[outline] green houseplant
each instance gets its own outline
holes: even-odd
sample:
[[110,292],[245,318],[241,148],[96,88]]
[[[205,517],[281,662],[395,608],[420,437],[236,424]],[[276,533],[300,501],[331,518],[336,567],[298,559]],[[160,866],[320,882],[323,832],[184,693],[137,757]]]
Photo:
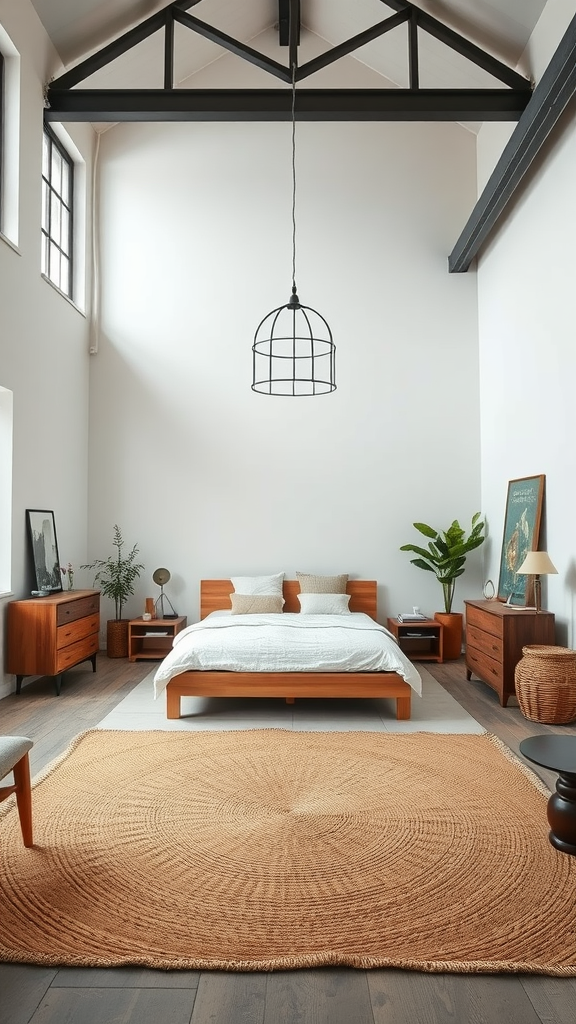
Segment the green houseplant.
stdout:
[[455,519],[446,531],[439,531],[426,524],[417,522],[412,525],[428,540],[427,548],[411,543],[402,545],[400,550],[412,552],[418,556],[410,560],[414,566],[433,573],[442,586],[444,601],[444,612],[435,614],[435,618],[444,624],[444,657],[449,658],[457,658],[461,651],[462,637],[462,613],[453,613],[452,608],[456,579],[463,574],[468,553],[477,548],[484,542],[485,521],[480,519],[480,513],[476,512],[472,518],[469,536]]
[[119,526],[115,524],[114,531],[113,545],[116,549],[116,555],[110,555],[104,560],[97,559],[91,563],[82,565],[81,568],[94,571],[94,585],[98,584],[103,594],[115,603],[115,618],[107,621],[107,652],[109,657],[126,657],[128,653],[128,620],[122,618],[123,608],[129,596],[134,595],[134,585],[145,565],[135,562],[139,547],[135,544],[127,555],[123,555],[124,540]]

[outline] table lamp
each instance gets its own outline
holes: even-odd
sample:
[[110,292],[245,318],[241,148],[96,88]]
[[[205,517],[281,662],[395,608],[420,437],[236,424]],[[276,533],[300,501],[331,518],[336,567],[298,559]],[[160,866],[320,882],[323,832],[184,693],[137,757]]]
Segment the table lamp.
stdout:
[[534,584],[535,608],[536,612],[541,612],[541,584],[540,575],[557,574],[557,570],[551,561],[547,552],[543,551],[529,551],[522,564],[517,570],[518,574],[534,575]]
[[[164,591],[164,585],[170,581],[171,575],[169,570],[161,567],[155,570],[152,576],[153,581],[161,587],[160,594],[155,603],[155,615],[157,619],[176,619],[178,616],[170,600]],[[165,601],[171,609],[170,614],[165,612]]]

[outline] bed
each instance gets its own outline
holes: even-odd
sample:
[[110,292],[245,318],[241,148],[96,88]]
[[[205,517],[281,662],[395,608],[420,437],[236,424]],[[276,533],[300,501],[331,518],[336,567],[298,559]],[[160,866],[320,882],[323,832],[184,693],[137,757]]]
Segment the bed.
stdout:
[[[166,690],[167,719],[178,719],[181,715],[181,700],[183,696],[258,697],[280,697],[293,704],[296,698],[392,698],[396,703],[396,719],[404,720],[410,719],[412,691],[421,692],[420,676],[385,628],[377,624],[377,582],[367,580],[350,580],[347,585],[350,612],[359,613],[357,623],[348,616],[321,616],[323,620],[346,620],[343,626],[351,628],[357,624],[380,639],[386,646],[386,661],[393,665],[394,670],[342,671],[310,669],[305,671],[232,670],[186,668],[186,649],[208,626],[218,628],[218,641],[232,620],[244,620],[243,625],[257,616],[233,616],[227,620],[223,614],[230,611],[233,586],[230,580],[202,580],[200,586],[200,621],[185,631],[197,635],[186,640],[178,633],[173,649],[158,668],[154,681],[156,697]],[[284,613],[265,617],[284,627],[290,625],[312,626],[311,619],[321,617],[289,614],[301,612],[298,597],[300,586],[297,580],[283,580]],[[336,622],[330,621],[325,627],[335,626]],[[197,664],[193,655],[190,664]]]

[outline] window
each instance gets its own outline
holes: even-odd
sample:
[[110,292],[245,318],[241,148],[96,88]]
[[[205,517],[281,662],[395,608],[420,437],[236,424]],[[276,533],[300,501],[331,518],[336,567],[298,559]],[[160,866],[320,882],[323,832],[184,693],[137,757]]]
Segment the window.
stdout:
[[3,158],[4,115],[4,95],[5,91],[4,82],[4,58],[0,49],[0,207],[3,188],[3,176],[2,172]]
[[12,460],[13,444],[13,393],[0,385],[0,476],[2,483],[0,490],[0,594],[10,593],[11,587],[11,560],[12,538],[11,533],[12,511],[12,490],[13,468]]
[[0,25],[0,237],[16,248],[18,244],[19,226],[20,126],[20,56],[1,24]]
[[68,297],[72,297],[73,277],[72,273],[73,205],[73,180],[74,163],[60,142],[49,128],[45,127],[43,139],[42,180],[42,246],[41,265],[42,273]]

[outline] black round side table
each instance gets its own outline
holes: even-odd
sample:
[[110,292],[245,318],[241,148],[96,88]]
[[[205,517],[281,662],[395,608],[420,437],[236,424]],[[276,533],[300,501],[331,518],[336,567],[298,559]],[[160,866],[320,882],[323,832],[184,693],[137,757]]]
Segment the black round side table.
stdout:
[[557,772],[556,792],[552,794],[548,802],[547,815],[551,829],[549,839],[552,845],[561,852],[576,856],[576,736],[539,735],[521,741],[519,749],[523,756],[534,763]]

